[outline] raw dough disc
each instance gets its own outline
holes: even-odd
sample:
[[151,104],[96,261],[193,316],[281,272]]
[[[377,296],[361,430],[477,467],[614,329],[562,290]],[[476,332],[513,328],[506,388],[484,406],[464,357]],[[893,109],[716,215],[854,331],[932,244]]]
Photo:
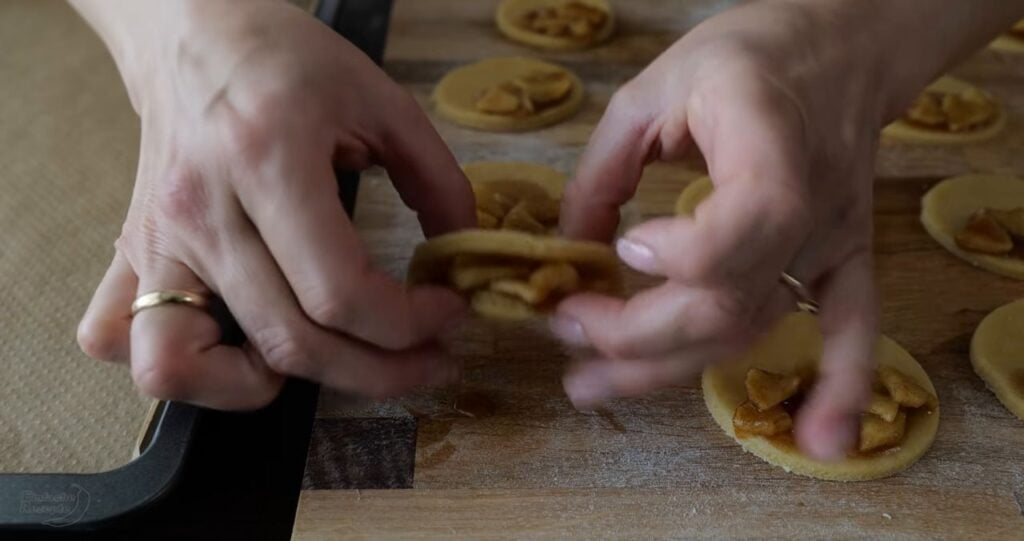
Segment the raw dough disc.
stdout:
[[1009,411],[1024,421],[1024,298],[996,309],[983,320],[975,332],[971,344],[971,361],[975,371]]
[[[1000,133],[1007,123],[1007,115],[1002,105],[996,102],[997,116],[989,126],[978,130],[962,133],[951,133],[926,129],[914,126],[901,119],[894,122],[884,128],[882,134],[884,138],[920,143],[941,144],[965,144],[977,142],[989,139]],[[974,87],[968,83],[948,76],[944,76],[928,86],[926,89],[942,93],[959,93]]]
[[[454,69],[445,75],[434,90],[433,98],[437,112],[455,123],[472,128],[490,131],[524,131],[542,128],[569,118],[581,108],[584,98],[583,84],[576,75],[561,66],[533,59],[520,57],[488,59]],[[562,102],[527,116],[507,116],[480,112],[474,107],[481,93],[493,85],[540,72],[549,72],[557,70],[567,72],[572,80],[572,89]]]
[[[1008,32],[1002,34],[991,43],[990,48],[1003,52],[1016,53],[1024,53],[1024,38],[1019,35],[1013,35]],[[1014,28],[1024,33],[1024,19],[1017,22]]]
[[1017,279],[1024,279],[1024,258],[981,254],[964,251],[956,245],[955,236],[964,225],[971,214],[984,207],[1009,208],[1024,206],[1024,180],[1007,176],[971,174],[947,179],[934,186],[922,199],[921,222],[930,235],[953,254],[977,266],[995,273]]
[[553,199],[560,199],[567,179],[565,175],[559,171],[543,165],[526,162],[475,162],[462,165],[462,168],[471,184],[505,180],[520,180],[532,182],[545,188]]
[[[777,444],[758,436],[736,438],[732,421],[736,408],[747,399],[745,377],[749,368],[754,367],[778,373],[786,373],[816,365],[821,354],[822,340],[816,318],[804,313],[793,313],[785,318],[749,351],[734,362],[723,363],[707,368],[703,374],[702,385],[706,405],[718,425],[747,451],[772,464],[790,472],[826,480],[855,481],[874,479],[892,475],[911,466],[928,450],[935,438],[939,422],[939,406],[929,413],[923,409],[908,411],[907,432],[901,445],[878,454],[849,458],[837,463],[818,462],[804,456],[793,445]],[[879,365],[895,368],[935,395],[935,390],[927,374],[911,355],[892,340],[883,336],[878,341],[875,352]]]
[[709,176],[702,176],[688,184],[680,194],[675,205],[675,214],[681,216],[692,216],[700,203],[712,194],[714,187]]
[[576,0],[604,11],[607,15],[607,19],[603,27],[588,41],[581,41],[563,37],[542,35],[520,27],[517,23],[524,17],[527,12],[540,8],[553,8],[563,4],[567,0],[503,0],[499,5],[496,11],[495,18],[499,31],[511,40],[534,47],[550,50],[579,50],[589,48],[608,40],[614,32],[615,24],[614,13],[611,6],[607,0]]

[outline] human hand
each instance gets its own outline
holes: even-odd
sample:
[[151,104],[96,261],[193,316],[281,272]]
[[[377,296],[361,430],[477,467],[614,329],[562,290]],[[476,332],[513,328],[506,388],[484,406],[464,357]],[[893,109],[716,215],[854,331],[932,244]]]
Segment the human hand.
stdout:
[[[254,408],[269,402],[278,392],[284,375],[303,377],[337,388],[375,397],[401,392],[417,385],[446,383],[458,377],[458,368],[430,342],[464,310],[464,303],[454,292],[432,287],[408,288],[370,266],[367,254],[340,202],[333,168],[360,170],[376,163],[385,167],[406,204],[416,211],[426,234],[435,234],[475,224],[472,193],[456,162],[415,101],[351,44],[300,10],[280,2],[228,0],[166,3],[155,0],[125,10],[149,10],[144,19],[103,25],[100,4],[78,5],[110,44],[142,122],[140,157],[133,197],[113,261],[81,323],[78,340],[92,357],[130,362],[134,380],[146,395],[229,409]],[[166,305],[130,317],[129,308],[135,296],[157,290],[188,290],[222,297],[249,339],[241,348],[219,345],[220,330],[211,316],[192,307]]]
[[802,450],[821,459],[839,459],[856,441],[859,414],[868,397],[874,365],[873,348],[877,335],[877,304],[872,272],[872,181],[878,134],[888,108],[873,66],[879,58],[869,36],[834,22],[839,14],[804,8],[795,3],[766,1],[747,4],[706,21],[682,39],[616,93],[590,141],[563,202],[562,232],[574,237],[609,241],[617,226],[619,206],[633,196],[646,162],[677,160],[694,144],[704,153],[716,189],[691,218],[656,218],[629,229],[616,245],[621,258],[635,269],[667,280],[626,300],[582,294],[561,303],[552,330],[569,344],[593,346],[601,357],[574,365],[564,379],[567,392],[577,406],[586,408],[612,397],[636,395],[679,382],[712,363],[744,351],[760,333],[795,306],[796,298],[779,280],[784,270],[807,285],[821,304],[820,324],[825,340],[820,379],[797,419],[796,436]]

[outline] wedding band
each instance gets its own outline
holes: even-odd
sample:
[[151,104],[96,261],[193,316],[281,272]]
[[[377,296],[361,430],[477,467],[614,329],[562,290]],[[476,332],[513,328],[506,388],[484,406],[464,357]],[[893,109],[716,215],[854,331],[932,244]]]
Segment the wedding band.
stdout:
[[169,304],[185,305],[202,310],[206,310],[210,303],[208,298],[201,294],[193,292],[181,290],[166,290],[146,293],[136,298],[132,304],[131,309],[131,315],[134,316],[140,312],[149,309]]
[[801,282],[787,272],[782,272],[780,279],[781,282],[790,289],[797,298],[797,308],[802,311],[812,314],[817,314],[820,308],[819,304],[813,297],[809,289]]

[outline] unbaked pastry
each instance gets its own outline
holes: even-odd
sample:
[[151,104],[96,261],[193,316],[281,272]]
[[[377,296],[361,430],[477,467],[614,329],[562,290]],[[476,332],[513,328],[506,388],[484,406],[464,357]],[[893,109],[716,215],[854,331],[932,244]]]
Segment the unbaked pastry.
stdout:
[[529,58],[510,57],[488,59],[454,69],[443,77],[434,90],[433,97],[436,109],[441,115],[458,124],[472,128],[490,131],[524,131],[542,128],[564,120],[577,112],[583,104],[584,92],[582,83],[576,75],[561,66]]
[[677,199],[675,206],[675,214],[681,216],[693,216],[698,205],[704,200],[712,194],[714,186],[709,176],[703,176],[696,179],[686,186]]
[[998,274],[1018,279],[1024,279],[1024,260],[1019,251],[1003,255],[993,255],[965,250],[958,243],[957,238],[971,218],[984,209],[1011,209],[1024,207],[1024,180],[1009,176],[970,174],[943,180],[926,193],[922,200],[921,222],[932,237],[953,254],[974,265]]
[[905,116],[884,128],[881,135],[886,138],[911,142],[964,144],[990,139],[999,133],[1006,125],[1006,113],[1002,106],[985,92],[970,84],[945,75],[933,83],[917,98]]
[[561,197],[566,180],[565,174],[543,165],[524,162],[478,162],[464,165],[463,169],[470,182],[476,201],[478,227],[485,229],[511,229],[537,234],[547,234],[556,233],[560,210]]
[[408,284],[431,284],[448,286],[465,294],[478,314],[495,319],[522,320],[549,313],[561,299],[573,293],[588,291],[617,295],[622,289],[622,275],[615,253],[608,244],[537,235],[511,230],[476,230],[460,231],[436,237],[418,246],[410,263],[407,278]]
[[975,371],[1008,410],[1024,421],[1024,298],[996,309],[983,320],[975,331],[971,343],[971,361]]
[[496,9],[495,20],[499,31],[511,40],[538,48],[552,50],[578,50],[594,46],[607,40],[614,32],[615,22],[613,10],[607,0],[503,0]]
[[[843,461],[832,463],[819,462],[802,455],[790,439],[752,436],[737,437],[732,421],[739,407],[748,400],[745,382],[749,369],[756,368],[778,374],[815,373],[822,349],[822,339],[815,317],[804,313],[793,313],[785,318],[749,351],[733,362],[716,364],[705,370],[701,381],[706,405],[718,425],[747,451],[789,472],[827,480],[854,481],[874,479],[892,475],[911,466],[928,450],[935,438],[939,422],[939,406],[936,398],[933,403],[906,412],[905,433],[899,445],[882,451],[863,454],[852,454]],[[889,338],[882,336],[874,350],[880,371],[892,368],[909,378],[917,387],[935,397],[935,390],[927,374],[911,355]]]
[[997,38],[990,45],[991,48],[999,51],[1014,53],[1024,53],[1024,20],[1020,20],[1008,31]]

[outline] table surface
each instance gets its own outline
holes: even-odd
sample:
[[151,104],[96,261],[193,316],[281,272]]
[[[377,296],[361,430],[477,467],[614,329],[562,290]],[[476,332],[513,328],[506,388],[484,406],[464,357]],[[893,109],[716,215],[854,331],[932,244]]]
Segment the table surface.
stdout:
[[[876,256],[884,332],[907,348],[929,372],[942,403],[940,432],[931,450],[912,469],[887,479],[847,485],[792,476],[742,451],[709,417],[698,386],[678,386],[643,398],[613,401],[599,413],[576,412],[563,394],[560,379],[568,357],[540,326],[473,322],[451,339],[453,352],[465,365],[465,382],[456,389],[430,391],[371,405],[326,390],[321,396],[294,532],[295,540],[389,536],[422,538],[459,537],[773,537],[810,536],[930,538],[957,537],[1020,538],[1024,521],[1024,424],[1004,409],[971,370],[967,351],[972,331],[988,311],[1024,295],[1024,284],[974,269],[951,256],[929,238],[918,222],[920,196],[939,178],[970,171],[1024,173],[1024,128],[1013,120],[1005,134],[993,141],[964,147],[936,147],[884,144],[877,161]],[[502,40],[492,25],[495,1],[419,0],[396,2],[384,68],[429,108],[430,89],[449,68],[478,58],[525,54],[558,61],[582,75],[589,97],[581,113],[561,125],[528,134],[490,134],[461,129],[433,116],[435,124],[460,161],[517,160],[544,163],[569,173],[615,88],[640,70],[677,37],[728,2],[616,1],[621,27],[613,42],[592,51],[561,54],[539,53]],[[383,172],[372,170],[365,175],[355,219],[378,265],[400,277],[420,236],[413,214],[403,207]],[[952,72],[989,90],[1006,104],[1013,119],[1024,118],[1024,58],[983,51]],[[680,189],[699,174],[700,163],[649,166],[638,195],[625,214],[630,221],[669,213]],[[630,273],[631,290],[653,282]]]

